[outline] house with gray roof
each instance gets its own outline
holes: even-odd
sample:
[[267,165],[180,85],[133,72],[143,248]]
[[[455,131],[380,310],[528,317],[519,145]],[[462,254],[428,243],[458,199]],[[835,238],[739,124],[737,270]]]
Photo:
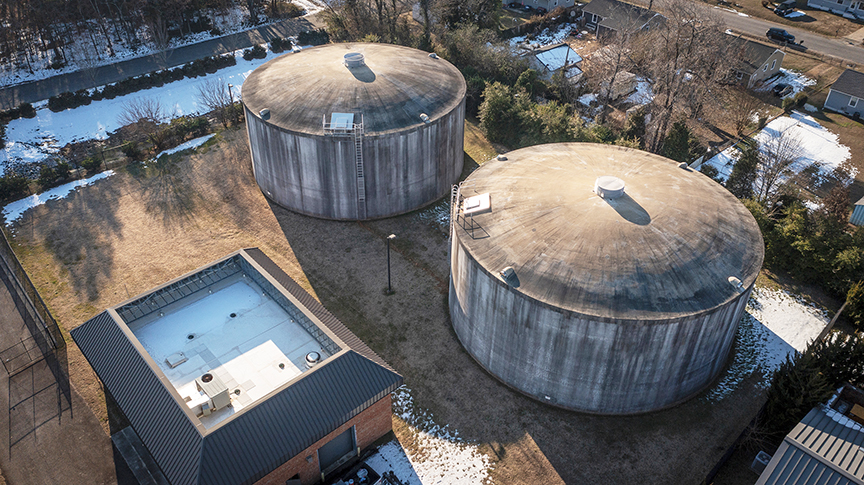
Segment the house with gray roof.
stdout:
[[635,5],[615,0],[592,0],[583,7],[583,21],[586,28],[595,32],[598,37],[603,37],[623,32],[635,32],[641,30],[647,30],[658,27],[666,18],[654,11]]
[[104,311],[71,331],[72,337],[131,425],[122,431],[134,442],[128,448],[150,465],[146,473],[129,463],[132,471],[156,478],[153,482],[177,485],[277,483],[310,484],[324,480],[359,457],[360,452],[391,430],[391,392],[401,385],[403,378],[257,248],[241,250]]
[[737,81],[748,88],[753,87],[757,82],[765,80],[779,73],[784,59],[785,53],[775,47],[737,36],[730,35],[727,37],[729,44],[727,51],[735,60],[733,71]]
[[860,404],[864,395],[854,387],[846,386],[825,405],[821,405],[811,410],[786,437],[760,476],[757,485],[819,485],[823,484],[840,485],[864,485],[864,414],[864,407]]
[[861,102],[864,97],[864,73],[859,72],[851,69],[846,69],[838,78],[829,89],[829,93],[823,105],[824,109],[846,114],[853,117],[859,117],[864,116],[864,103]]
[[812,8],[830,12],[844,17],[849,19],[858,20],[864,19],[864,1],[860,0],[808,0],[807,5]]

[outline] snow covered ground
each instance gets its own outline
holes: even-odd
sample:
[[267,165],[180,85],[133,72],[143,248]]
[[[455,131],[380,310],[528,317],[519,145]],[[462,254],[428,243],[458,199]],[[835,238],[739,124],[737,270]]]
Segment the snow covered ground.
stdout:
[[244,61],[241,50],[234,53],[238,64],[220,70],[215,73],[195,78],[189,78],[108,100],[95,101],[88,105],[55,113],[49,110],[44,102],[37,104],[37,117],[30,119],[22,118],[11,121],[7,126],[7,143],[5,148],[0,150],[0,175],[9,163],[35,163],[56,152],[68,143],[93,139],[106,139],[109,133],[120,127],[118,119],[125,103],[135,98],[151,98],[157,100],[172,117],[202,112],[203,108],[198,102],[197,88],[211,78],[221,78],[227,83],[234,85],[233,94],[239,97],[240,87],[251,72],[260,65],[280,55],[268,52],[266,58]]
[[555,27],[546,29],[539,34],[535,35],[533,39],[528,41],[526,36],[518,36],[509,39],[511,46],[529,45],[530,47],[535,48],[562,42],[566,39],[569,33],[574,27],[575,24],[564,23]]
[[40,194],[36,194],[10,203],[3,207],[2,213],[5,217],[7,226],[12,224],[16,220],[27,210],[34,207],[45,204],[49,200],[55,200],[64,198],[80,187],[86,187],[101,179],[114,175],[114,170],[107,170],[89,178],[77,180],[58,186]]
[[635,91],[628,96],[624,101],[626,103],[630,103],[637,105],[648,104],[653,100],[654,94],[650,82],[649,82],[643,78],[639,77]]
[[757,91],[767,91],[771,89],[776,85],[780,83],[784,83],[790,85],[792,88],[792,92],[783,97],[793,97],[798,93],[803,91],[805,87],[815,85],[816,80],[808,77],[800,73],[781,68],[779,74],[772,78],[767,82],[754,89]]
[[737,389],[744,380],[755,373],[759,374],[762,386],[767,386],[774,370],[780,366],[791,352],[803,352],[809,344],[824,328],[829,321],[826,312],[787,292],[760,288],[755,288],[748,303],[745,316],[739,326],[733,360],[720,381],[704,398],[710,402],[717,402]]
[[[136,48],[130,48],[118,42],[112,43],[114,57],[108,57],[108,47],[102,36],[91,37],[82,35],[78,42],[66,47],[67,55],[71,60],[63,68],[54,70],[49,68],[51,57],[46,56],[32,63],[33,72],[27,71],[26,66],[17,68],[11,63],[0,63],[0,87],[8,86],[50,77],[83,69],[91,69],[128,59],[146,56],[157,51],[150,41]],[[210,16],[215,19],[214,26],[221,31],[220,35],[214,36],[208,32],[187,35],[181,39],[171,39],[170,48],[193,44],[249,29],[243,22],[248,15],[246,8],[234,7],[221,14],[217,13]],[[323,2],[319,0],[293,0],[293,3],[306,10],[306,15],[313,14],[323,9]],[[268,19],[264,16],[265,23],[255,26],[256,28],[281,21],[281,19]],[[142,39],[150,39],[144,27],[137,36]],[[92,41],[97,43],[98,53],[92,46]]]
[[216,134],[210,134],[191,140],[190,140],[176,147],[163,151],[154,157],[154,159],[158,159],[163,156],[169,155],[185,150],[197,148],[207,142],[211,138]]
[[[789,168],[793,173],[797,173],[815,164],[819,178],[829,175],[851,157],[850,149],[840,143],[837,135],[824,128],[812,117],[794,110],[790,115],[777,118],[769,123],[754,138],[762,146],[770,139],[784,133],[799,140],[801,149],[798,158]],[[733,146],[705,162],[717,168],[720,178],[725,181],[731,172],[738,150]],[[857,173],[850,173],[851,178]]]
[[478,451],[477,445],[467,442],[458,436],[458,432],[446,426],[442,427],[435,423],[432,414],[415,406],[409,389],[403,386],[393,393],[394,412],[408,424],[414,437],[417,450],[413,452],[404,449],[398,441],[392,441],[379,448],[378,452],[366,461],[379,475],[391,470],[404,485],[428,485],[437,484],[460,485],[480,485],[490,482],[489,471],[491,466],[488,457]]

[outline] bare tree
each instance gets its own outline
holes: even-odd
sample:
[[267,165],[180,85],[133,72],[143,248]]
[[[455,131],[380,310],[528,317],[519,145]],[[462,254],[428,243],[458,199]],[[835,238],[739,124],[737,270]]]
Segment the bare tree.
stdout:
[[167,141],[169,132],[165,127],[161,126],[167,118],[164,110],[161,104],[157,99],[138,97],[129,101],[124,104],[118,117],[118,121],[122,126],[129,125],[133,125],[139,133],[144,135],[152,143],[157,152],[163,150]]
[[199,103],[210,111],[215,113],[224,127],[228,127],[230,110],[232,112],[233,96],[226,83],[221,77],[216,79],[208,79],[197,86],[197,93]]
[[754,194],[757,200],[767,206],[771,205],[776,198],[782,185],[792,173],[792,166],[801,160],[803,148],[800,139],[789,129],[780,131],[766,130],[762,132],[769,135],[759,143],[759,159]]
[[728,109],[726,111],[736,130],[737,135],[741,136],[743,133],[752,122],[753,117],[757,114],[762,104],[760,100],[752,95],[741,86],[727,88],[726,93],[726,97]]
[[679,117],[699,117],[705,103],[718,102],[718,97],[712,93],[727,76],[731,65],[737,61],[724,49],[727,42],[724,23],[716,13],[701,4],[687,0],[665,0],[664,5],[665,21],[649,30],[645,36],[631,47],[640,49],[633,54],[643,74],[650,79],[655,96],[651,111],[651,120],[646,137],[646,148],[655,153],[659,153],[672,120]]

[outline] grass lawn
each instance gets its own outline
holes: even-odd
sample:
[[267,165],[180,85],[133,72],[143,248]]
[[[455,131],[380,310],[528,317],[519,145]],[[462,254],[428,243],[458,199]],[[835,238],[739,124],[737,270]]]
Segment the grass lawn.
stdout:
[[[245,129],[224,131],[210,147],[195,155],[178,157],[148,169],[133,164],[90,187],[29,211],[12,229],[12,241],[29,274],[62,327],[69,330],[104,309],[241,248],[259,247],[404,376],[417,406],[432,411],[437,423],[456,429],[463,438],[477,442],[491,460],[493,482],[511,485],[545,483],[584,483],[699,484],[762,404],[765,396],[753,378],[714,404],[699,396],[674,408],[639,416],[613,417],[582,414],[550,407],[515,392],[484,371],[462,348],[451,327],[447,305],[449,269],[448,228],[437,215],[446,201],[404,216],[369,222],[331,222],[298,215],[267,202],[252,178]],[[70,341],[69,364],[72,383],[109,430],[118,419],[87,362]],[[500,151],[481,137],[474,121],[466,126],[466,157],[481,163]],[[392,256],[394,295],[385,296],[386,276],[385,236],[396,233]],[[395,435],[410,449],[411,431],[394,416]]]

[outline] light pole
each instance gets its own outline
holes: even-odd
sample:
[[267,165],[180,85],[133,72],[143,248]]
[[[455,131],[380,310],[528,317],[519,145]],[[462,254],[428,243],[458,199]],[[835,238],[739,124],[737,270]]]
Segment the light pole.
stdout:
[[396,238],[395,234],[392,234],[386,237],[387,253],[387,274],[388,282],[387,293],[388,295],[393,293],[391,286],[391,282],[390,259],[390,241]]

